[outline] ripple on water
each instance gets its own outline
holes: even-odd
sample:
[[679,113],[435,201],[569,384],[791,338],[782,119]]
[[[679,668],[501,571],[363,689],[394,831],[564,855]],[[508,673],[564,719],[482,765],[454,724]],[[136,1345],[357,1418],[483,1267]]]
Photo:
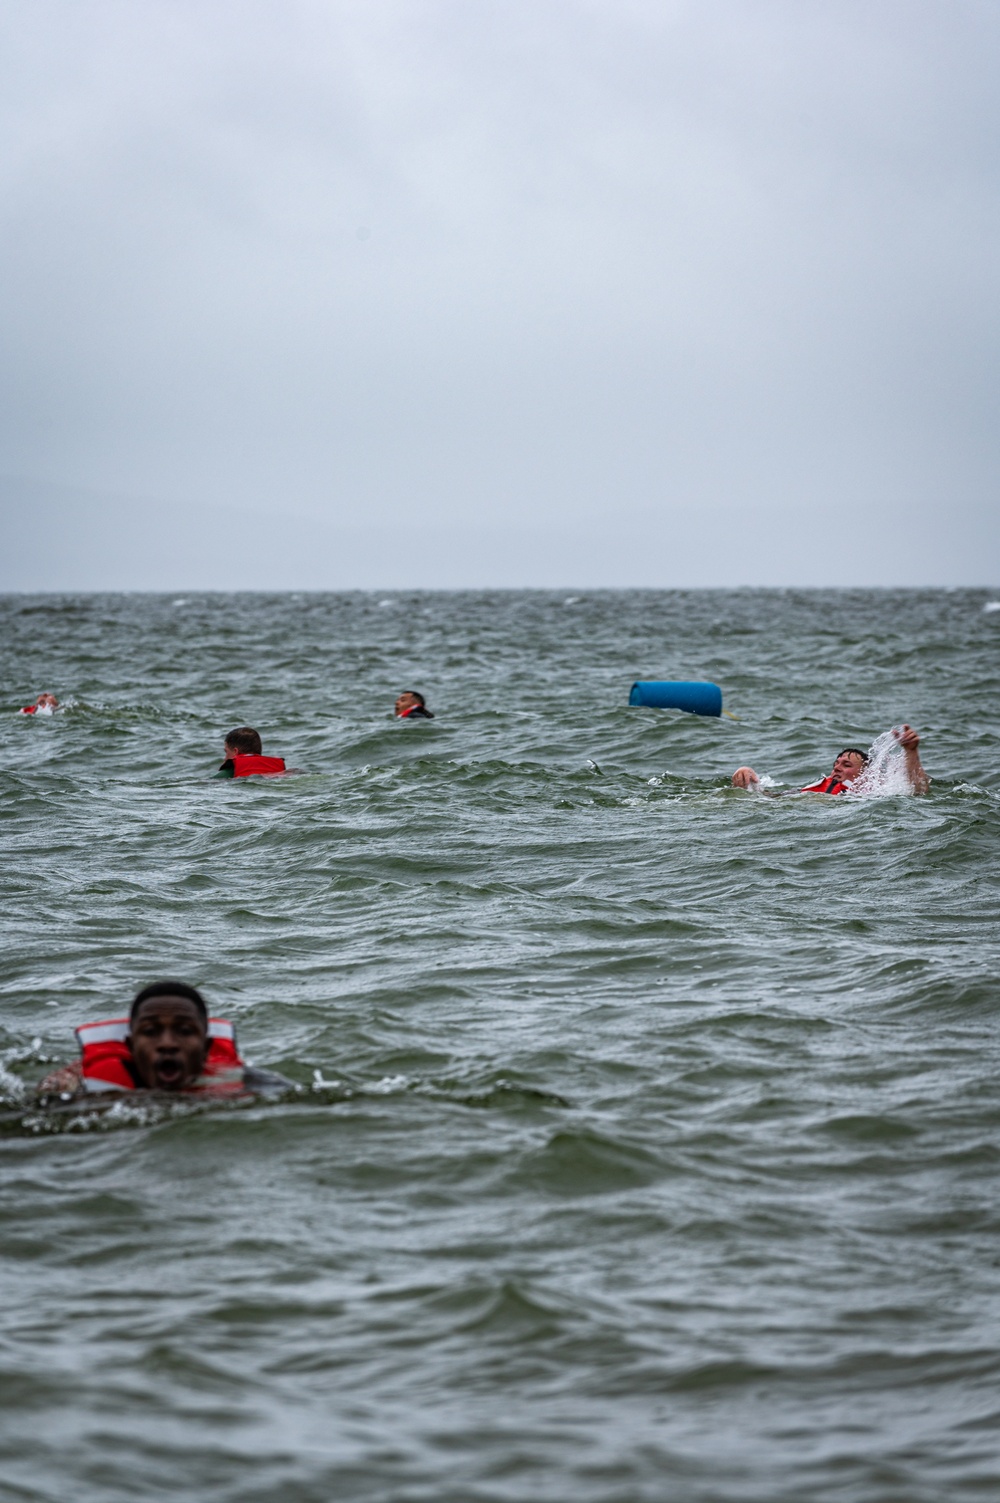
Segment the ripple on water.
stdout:
[[[497,1503],[681,1498],[699,1503],[931,1503],[1000,1493],[996,1443],[1000,1077],[996,1028],[998,829],[995,614],[983,592],[738,592],[10,598],[0,602],[10,698],[4,761],[0,1055],[1,1471],[11,1496],[98,1503],[186,1492],[206,1503],[388,1499]],[[71,1051],[73,1022],[125,1010],[138,982],[168,972],[201,984],[255,1063],[281,1070],[297,1089],[275,1102],[127,1101],[41,1111],[29,1086]],[[752,798],[729,784],[745,760],[789,790],[822,774],[845,742],[866,745],[904,719],[919,727],[933,787],[927,799]],[[644,675],[715,679],[739,723],[627,707],[628,685]],[[249,720],[304,776],[248,785],[212,781],[226,730]],[[412,683],[438,714],[421,727],[392,721],[394,695]],[[71,707],[40,724],[13,712],[44,686]]]

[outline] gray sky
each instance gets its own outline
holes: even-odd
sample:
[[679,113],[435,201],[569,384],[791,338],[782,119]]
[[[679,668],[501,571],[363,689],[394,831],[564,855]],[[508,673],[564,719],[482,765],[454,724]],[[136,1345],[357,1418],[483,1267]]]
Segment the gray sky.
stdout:
[[1000,581],[998,294],[1000,287],[1000,5],[987,0],[300,0],[4,0],[0,7],[0,525],[0,588],[355,587],[498,585],[995,584]]

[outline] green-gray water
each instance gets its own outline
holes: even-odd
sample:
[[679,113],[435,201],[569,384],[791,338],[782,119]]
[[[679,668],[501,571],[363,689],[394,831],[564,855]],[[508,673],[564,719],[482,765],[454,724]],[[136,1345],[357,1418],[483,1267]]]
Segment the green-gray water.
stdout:
[[[121,1503],[186,1496],[201,1503],[662,1503],[977,1503],[1000,1494],[1000,1050],[997,1043],[998,611],[988,591],[8,597],[0,602],[4,680],[0,1132],[0,1498],[18,1503]],[[25,1088],[73,1050],[73,1024],[122,1012],[139,984],[165,974],[193,980],[238,1028],[245,1055],[298,1081],[297,1095],[247,1106],[129,1103],[97,1118],[35,1111]],[[929,797],[766,799],[727,786],[740,761],[792,787],[828,772],[834,753],[906,719],[921,731]],[[633,677],[714,678],[740,722],[626,708]],[[212,782],[224,731],[247,722],[305,775],[276,781]],[[391,700],[406,687],[423,689],[438,718],[418,725],[392,722]],[[13,713],[43,688],[69,704],[50,719]]]

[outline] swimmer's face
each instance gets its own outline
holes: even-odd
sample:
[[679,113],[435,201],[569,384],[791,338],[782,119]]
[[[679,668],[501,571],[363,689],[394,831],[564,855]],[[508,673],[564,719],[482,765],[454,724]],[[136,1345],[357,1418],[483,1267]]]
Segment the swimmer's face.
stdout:
[[864,760],[855,752],[849,752],[845,751],[838,756],[833,765],[833,774],[839,782],[848,783],[853,782],[865,768]]
[[405,692],[399,696],[395,702],[395,713],[398,717],[407,711],[419,705],[420,702],[414,694],[409,692]]
[[137,1073],[145,1086],[151,1089],[178,1091],[193,1083],[202,1073],[208,1046],[207,1027],[197,1007],[187,998],[166,995],[150,998],[139,1006],[131,1026],[131,1049]]
[[38,696],[36,703],[39,708],[49,708],[53,709],[58,706],[58,702],[55,696],[50,693],[43,693]]

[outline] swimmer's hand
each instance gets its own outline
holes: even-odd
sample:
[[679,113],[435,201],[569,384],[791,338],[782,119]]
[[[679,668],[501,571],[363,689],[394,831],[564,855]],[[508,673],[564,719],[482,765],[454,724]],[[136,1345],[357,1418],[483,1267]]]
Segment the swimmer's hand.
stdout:
[[50,1095],[73,1096],[80,1092],[82,1074],[81,1061],[76,1061],[59,1068],[47,1075],[35,1088],[37,1095],[42,1096]]
[[750,766],[740,766],[732,776],[732,786],[747,789],[758,787],[760,780],[758,774]]
[[906,723],[901,726],[893,728],[893,736],[905,753],[907,774],[914,792],[918,794],[927,793],[931,781],[920,763],[918,751],[920,740],[918,733]]

